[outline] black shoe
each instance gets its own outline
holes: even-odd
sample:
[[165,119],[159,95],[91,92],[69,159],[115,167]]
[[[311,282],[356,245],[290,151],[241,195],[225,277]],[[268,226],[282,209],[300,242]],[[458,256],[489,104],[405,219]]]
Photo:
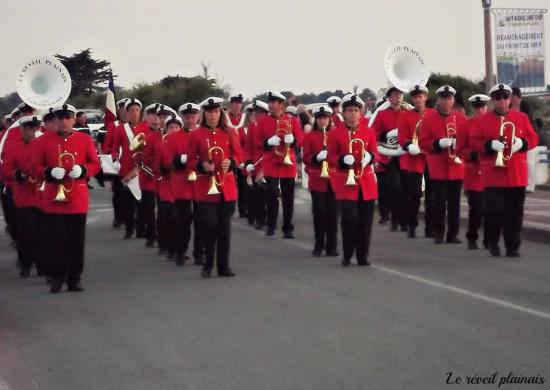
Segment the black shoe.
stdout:
[[490,247],[488,241],[484,240],[483,241],[483,245],[484,249],[487,249],[487,251]]
[[158,253],[160,255],[165,255],[166,253],[166,248],[159,248]]
[[357,264],[358,262],[358,266],[369,266],[370,264],[367,260],[359,261],[358,259]]
[[322,254],[322,250],[320,249],[313,249],[312,254],[315,257],[320,257]]
[[150,248],[154,247],[155,241],[154,239],[147,239],[146,242],[145,246],[146,248]]
[[124,238],[126,240],[131,239],[133,235],[133,233],[131,232],[126,232]]
[[204,268],[201,273],[201,276],[204,278],[210,278],[211,276],[211,269]]
[[389,217],[380,217],[379,221],[377,222],[380,224],[384,224],[388,222],[389,222]]
[[58,293],[61,291],[62,287],[62,282],[54,278],[50,284],[50,293]]
[[407,233],[407,237],[410,238],[416,238],[416,233],[414,228],[409,228]]
[[246,213],[242,212],[239,213],[239,218],[242,219],[247,218]]
[[184,255],[185,254],[179,253],[175,255],[175,262],[177,266],[183,266],[185,263],[186,259]]
[[145,236],[144,232],[137,232],[136,234],[136,238],[145,238]]
[[521,257],[519,251],[517,250],[506,250],[506,257],[510,257],[517,258]]
[[252,219],[248,219],[248,225],[250,226],[254,226],[254,220]]
[[339,256],[339,252],[338,252],[335,250],[327,250],[326,253],[327,256],[331,257],[335,257]]
[[174,252],[170,251],[168,251],[166,255],[166,258],[170,260],[174,258],[175,254],[174,256]]
[[434,238],[434,242],[437,244],[442,244],[443,242],[443,237],[438,236]]
[[51,285],[51,284],[55,283],[55,278],[51,277],[52,276],[47,276],[46,279],[47,284]]
[[490,248],[489,250],[491,254],[492,255],[496,257],[497,257],[501,256],[501,252],[499,246],[497,245],[493,245],[495,246],[490,246]]
[[265,223],[256,223],[255,228],[257,230],[261,230],[265,227]]
[[455,237],[451,237],[453,238],[447,238],[446,243],[456,244],[460,244],[462,241]]
[[346,267],[350,265],[350,259],[345,259],[344,257],[341,262],[342,266]]
[[293,239],[295,238],[292,232],[287,232],[283,234],[283,238],[286,239]]
[[113,228],[118,228],[122,226],[122,221],[114,219],[113,224],[112,223]]
[[429,231],[425,231],[425,237],[428,238],[432,238],[434,237],[433,232]]
[[393,232],[397,232],[398,230],[398,225],[396,224],[392,224],[390,228],[390,231]]
[[268,227],[266,232],[266,236],[270,237],[274,236],[275,232],[275,229],[270,227]]
[[195,257],[194,261],[194,265],[199,266],[203,266],[205,263],[203,258],[201,257]]
[[29,277],[31,273],[31,268],[27,267],[22,267],[20,271],[20,277],[25,278]]
[[478,248],[477,242],[475,241],[468,241],[468,245],[467,248],[471,250],[477,250]]
[[69,284],[68,287],[68,291],[71,292],[80,292],[84,291],[84,288],[79,284],[81,283],[76,283],[78,284]]
[[408,230],[407,226],[401,226],[400,229],[401,232],[407,232]]
[[221,277],[231,277],[235,276],[235,273],[229,268],[226,269],[221,271],[218,271],[218,276]]

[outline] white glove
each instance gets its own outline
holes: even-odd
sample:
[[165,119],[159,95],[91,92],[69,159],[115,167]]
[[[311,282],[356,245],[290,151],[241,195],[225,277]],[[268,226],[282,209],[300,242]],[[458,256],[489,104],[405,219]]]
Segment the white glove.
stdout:
[[267,142],[269,146],[279,146],[281,142],[281,140],[279,136],[275,135],[271,137],[270,137]]
[[51,176],[56,179],[59,180],[63,179],[65,177],[66,171],[64,168],[60,167],[56,167],[51,170]]
[[249,174],[254,171],[255,168],[253,164],[248,164],[246,167],[247,174],[248,172]]
[[451,147],[453,143],[453,140],[450,138],[441,138],[439,141],[439,146],[443,149]]
[[287,144],[292,144],[294,142],[294,138],[293,134],[288,134],[284,136],[284,143]]
[[321,150],[317,155],[316,157],[317,161],[322,161],[326,160],[327,156],[327,150]]
[[187,162],[187,158],[188,158],[186,154],[182,154],[180,157],[181,164],[185,164]]
[[414,144],[411,144],[408,146],[408,150],[409,154],[413,155],[417,155],[420,154],[421,151],[418,145]]
[[244,163],[240,163],[238,166],[238,169],[241,169],[241,171],[244,167]]
[[367,166],[370,162],[372,158],[371,154],[367,152],[364,152],[364,155],[362,160],[361,161],[362,166],[363,168]]
[[495,140],[491,141],[491,147],[494,151],[498,152],[502,152],[503,151],[505,147],[504,143],[498,140]]
[[82,174],[82,169],[80,165],[74,165],[72,169],[68,174],[70,178],[75,179],[79,178]]
[[390,139],[389,138],[397,137],[398,135],[398,130],[397,128],[387,132],[386,137],[386,138]]
[[451,147],[452,149],[456,149],[456,138],[453,138],[452,141]]
[[345,155],[343,161],[346,165],[353,165],[355,163],[355,159],[353,155],[347,154],[349,155]]
[[523,142],[520,138],[516,137],[514,137],[512,147],[512,153],[515,153],[520,150],[523,146]]

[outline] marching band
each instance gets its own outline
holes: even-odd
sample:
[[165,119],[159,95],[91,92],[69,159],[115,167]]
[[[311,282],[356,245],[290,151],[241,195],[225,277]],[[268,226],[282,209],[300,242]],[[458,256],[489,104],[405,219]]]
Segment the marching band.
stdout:
[[[96,149],[91,136],[74,130],[77,110],[67,102],[47,109],[41,117],[33,106],[23,102],[10,114],[11,126],[0,134],[0,177],[2,181],[2,203],[8,231],[15,241],[21,277],[28,277],[34,265],[39,275],[47,277],[51,293],[58,293],[66,283],[69,291],[82,291],[86,220],[89,207],[87,179],[97,174],[103,166],[97,154],[110,156],[111,164],[118,167],[118,175],[111,175],[113,196],[114,228],[125,225],[124,239],[145,238],[145,248],[157,245],[160,253],[181,267],[188,259],[192,236],[194,265],[202,266],[201,277],[210,278],[215,264],[218,277],[234,277],[230,262],[232,216],[237,211],[252,226],[273,238],[278,225],[279,197],[282,202],[282,234],[285,239],[294,239],[293,214],[299,150],[305,167],[312,204],[314,243],[312,256],[338,256],[338,223],[342,242],[342,266],[349,266],[354,256],[359,266],[368,266],[375,204],[378,200],[382,224],[389,219],[392,231],[402,230],[410,238],[416,238],[421,200],[425,198],[425,233],[437,243],[459,244],[460,197],[464,185],[469,207],[467,247],[476,250],[481,228],[482,242],[493,256],[500,256],[499,237],[503,235],[506,256],[518,258],[527,178],[526,152],[536,146],[538,139],[526,115],[510,108],[511,86],[497,83],[487,95],[473,95],[469,100],[475,114],[469,119],[455,109],[455,89],[447,84],[436,90],[436,107],[427,109],[428,90],[424,82],[405,88],[393,86],[386,91],[386,100],[369,121],[365,116],[365,102],[355,93],[332,97],[312,110],[313,120],[305,127],[287,107],[287,97],[276,91],[267,92],[267,103],[256,99],[243,110],[243,94],[231,94],[227,109],[221,97],[209,97],[200,103],[186,102],[176,110],[159,102],[144,107],[136,97],[117,101],[118,120],[106,126],[106,136]],[[412,104],[404,103],[403,93],[408,93]]]

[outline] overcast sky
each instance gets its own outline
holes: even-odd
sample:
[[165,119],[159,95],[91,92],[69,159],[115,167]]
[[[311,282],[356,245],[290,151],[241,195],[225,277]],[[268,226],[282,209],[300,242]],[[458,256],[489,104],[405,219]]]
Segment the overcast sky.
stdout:
[[[0,0],[0,27],[2,31],[2,56],[0,60],[0,96],[13,91],[16,72],[27,60],[36,55],[57,53],[68,55],[91,46],[96,58],[109,60],[115,73],[119,75],[117,84],[128,87],[140,81],[155,81],[168,74],[195,75],[201,73],[201,62],[209,63],[212,74],[217,76],[233,90],[251,96],[269,89],[302,92],[318,92],[337,89],[350,90],[356,84],[376,90],[386,84],[382,63],[385,50],[393,44],[407,44],[417,48],[424,57],[430,70],[481,78],[484,74],[483,19],[481,0],[269,0],[150,0]],[[493,0],[493,7],[524,7],[543,8],[550,5],[548,0]],[[546,81],[550,83],[550,55],[546,55]],[[545,33],[550,32],[550,14],[545,16]],[[546,53],[550,53],[550,39],[546,39]]]

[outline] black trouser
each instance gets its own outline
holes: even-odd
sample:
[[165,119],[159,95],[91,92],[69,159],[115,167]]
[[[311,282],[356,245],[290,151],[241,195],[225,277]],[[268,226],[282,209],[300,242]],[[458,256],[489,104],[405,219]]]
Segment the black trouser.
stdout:
[[60,281],[72,285],[79,283],[83,269],[84,263],[85,230],[86,228],[86,214],[45,214],[47,219],[48,239],[48,253],[52,270],[51,276]]
[[525,187],[518,187],[498,188],[492,187],[485,189],[485,204],[486,232],[489,245],[494,246],[498,245],[501,232],[502,230],[506,250],[511,252],[519,250],[521,243],[521,232],[523,219],[525,195],[526,191]]
[[193,220],[192,205],[192,200],[176,200],[175,205],[175,220],[174,227],[176,239],[175,240],[175,252],[179,254],[185,254],[188,250],[191,234],[191,225]]
[[[283,206],[283,224],[282,229],[284,233],[291,233],[294,229],[292,222],[294,206],[294,202],[295,178],[288,178],[266,177],[266,192],[267,214],[267,226],[270,228],[276,228],[279,209],[279,203],[278,196],[280,191]],[[280,184],[280,190],[279,192],[279,182]]]
[[[479,228],[482,226],[484,210],[484,191],[473,191],[469,190],[467,193],[468,203],[469,207],[468,230],[466,233],[466,237],[468,241],[472,242],[476,242],[479,236],[478,233]],[[486,242],[486,233],[484,227],[484,236],[483,241]]]
[[156,225],[155,212],[156,200],[154,191],[142,191],[141,204],[142,213],[144,224],[144,230],[145,238],[149,240],[154,240],[156,237]]
[[426,235],[433,235],[433,229],[432,225],[433,217],[432,188],[432,184],[427,167],[424,173],[425,191],[424,202],[425,218],[425,231]]
[[432,180],[432,192],[433,210],[432,225],[435,238],[443,238],[445,231],[445,217],[447,214],[447,240],[457,238],[459,230],[460,206],[460,198],[462,186],[462,180]]
[[342,238],[343,248],[343,256],[345,260],[351,260],[355,251],[358,264],[367,261],[369,251],[372,227],[374,204],[374,200],[364,201],[363,202],[361,192],[357,201],[344,200],[340,201]]
[[255,222],[259,225],[266,225],[266,189],[264,184],[259,184],[253,177],[253,183],[252,187],[248,186],[249,200],[248,219],[251,223]]
[[136,218],[135,217],[137,205],[138,203],[136,199],[132,194],[128,187],[124,187],[121,195],[122,207],[122,214],[126,232],[128,234],[133,234],[134,230]]
[[422,195],[422,174],[415,172],[408,172],[407,177],[407,197],[406,206],[407,224],[410,229],[416,229],[418,225],[418,216]]
[[34,263],[35,264],[39,273],[43,273],[42,265],[38,261],[38,250],[39,238],[38,233],[39,229],[38,212],[34,207],[16,208],[17,226],[17,233],[16,238],[19,263],[23,269],[30,269]]
[[400,226],[405,229],[407,225],[406,215],[405,213],[406,207],[405,201],[407,192],[406,187],[407,179],[406,181],[407,172],[400,169],[399,164],[399,158],[392,158],[390,162],[387,166],[386,182],[388,194],[389,204],[391,215],[391,224]]
[[214,265],[214,257],[216,257],[217,272],[221,272],[229,268],[229,260],[231,232],[231,219],[235,211],[235,201],[225,201],[222,196],[220,202],[197,202],[201,219],[201,224],[203,229],[205,246],[205,269],[212,269]]
[[112,176],[112,183],[111,183],[113,195],[112,200],[114,216],[115,221],[120,221],[120,222],[124,221],[124,212],[123,197],[124,187],[121,181],[121,176]]
[[146,225],[145,220],[145,216],[144,212],[143,203],[142,203],[138,201],[136,203],[136,233],[138,237],[145,237]]
[[17,235],[17,226],[16,209],[13,198],[13,194],[11,188],[7,187],[3,187],[1,194],[2,207],[3,209],[5,222],[7,227],[7,232],[10,234],[11,238],[15,240]]
[[200,212],[200,208],[197,201],[193,201],[193,211],[192,209],[193,217],[193,256],[195,260],[202,258],[205,254],[205,245],[204,234],[201,222],[202,218]]
[[159,248],[168,250],[168,252],[175,253],[176,249],[175,213],[175,203],[170,202],[158,200],[157,227],[157,239]]
[[313,220],[315,239],[315,250],[321,250],[325,249],[327,253],[336,252],[337,240],[338,209],[335,198],[336,197],[329,183],[327,192],[323,192],[311,191],[312,205]]
[[377,199],[378,207],[378,211],[381,219],[389,219],[390,213],[390,209],[389,194],[387,182],[387,174],[384,170],[379,172],[376,172],[378,188],[378,201]]
[[238,207],[239,217],[245,217],[247,214],[247,205],[246,198],[247,200],[246,193],[247,189],[246,178],[241,169],[237,169],[236,173],[236,177],[238,193]]

